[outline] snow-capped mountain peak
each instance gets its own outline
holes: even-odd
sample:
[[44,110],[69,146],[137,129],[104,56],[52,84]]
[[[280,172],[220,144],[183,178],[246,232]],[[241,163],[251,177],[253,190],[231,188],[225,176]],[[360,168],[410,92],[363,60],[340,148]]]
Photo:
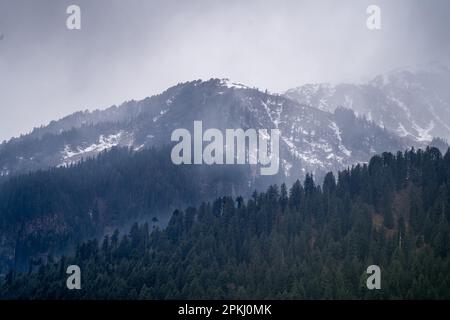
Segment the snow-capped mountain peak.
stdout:
[[351,109],[358,115],[363,116],[379,125],[388,129],[402,136],[421,142],[429,142],[435,137],[450,139],[450,90],[450,70],[444,66],[434,64],[427,68],[420,68],[413,70],[398,69],[383,75],[379,75],[367,83],[359,84],[339,84],[334,86],[327,84],[309,84],[286,91],[285,96],[300,103],[304,103],[316,108],[332,112],[339,106]]

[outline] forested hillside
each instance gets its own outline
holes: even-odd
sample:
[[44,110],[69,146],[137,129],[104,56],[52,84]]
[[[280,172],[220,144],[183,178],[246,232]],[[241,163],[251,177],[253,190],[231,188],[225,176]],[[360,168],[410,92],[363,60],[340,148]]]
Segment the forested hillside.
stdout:
[[[50,298],[54,299],[105,298],[134,299],[224,298],[279,299],[302,298],[313,299],[346,298],[435,299],[450,298],[450,150],[443,157],[437,148],[429,148],[425,151],[415,150],[395,154],[387,153],[372,158],[368,165],[358,165],[341,172],[336,177],[329,172],[321,187],[308,175],[303,183],[297,182],[288,190],[285,185],[271,187],[264,193],[255,193],[250,199],[223,197],[195,208],[175,211],[167,227],[162,229],[146,224],[133,226],[128,234],[122,235],[116,232],[100,241],[94,240],[80,245],[73,256],[50,262],[27,274],[8,273],[0,292],[0,298]],[[381,290],[370,291],[365,287],[366,267],[372,264],[380,265],[382,271]],[[66,288],[66,267],[71,264],[80,265],[82,274],[82,289],[70,291]]]
[[124,148],[116,148],[102,153],[98,156],[73,165],[11,177],[8,181],[0,183],[0,275],[10,268],[27,269],[30,263],[41,260],[45,261],[48,255],[58,256],[75,246],[79,242],[113,232],[115,228],[126,226],[127,231],[132,222],[143,220],[150,221],[154,218],[166,223],[175,208],[201,204],[201,200],[215,198],[220,195],[246,192],[249,171],[246,166],[233,167],[219,166],[175,166],[170,159],[170,147],[157,149],[147,149],[137,152]]

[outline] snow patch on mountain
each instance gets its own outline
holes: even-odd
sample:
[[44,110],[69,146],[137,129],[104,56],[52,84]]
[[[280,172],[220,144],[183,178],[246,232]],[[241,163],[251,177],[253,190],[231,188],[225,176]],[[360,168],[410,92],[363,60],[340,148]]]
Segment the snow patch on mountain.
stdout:
[[334,131],[334,133],[340,143],[342,143],[341,132],[338,126],[335,122],[330,122],[332,123],[328,126]]
[[[65,145],[64,149],[62,152],[62,158],[63,162],[58,166],[66,166],[76,162],[80,160],[84,156],[88,156],[97,154],[103,151],[119,145],[123,140],[126,135],[125,131],[121,131],[115,134],[111,134],[107,136],[101,135],[100,136],[97,142],[90,145],[84,148],[77,146],[74,151],[70,145]],[[132,145],[132,142],[127,145]]]
[[399,126],[396,131],[401,137],[412,136],[412,134],[406,130],[402,123],[399,123]]
[[414,121],[413,120],[413,125],[414,129],[418,132],[418,136],[416,137],[418,141],[430,141],[434,138],[433,137],[430,133],[431,131],[435,126],[434,122],[432,121],[430,121],[429,125],[427,128],[423,128],[420,126]]
[[220,85],[223,87],[229,88],[242,89],[249,89],[249,87],[243,84],[239,83],[233,82],[229,79],[227,78],[225,78],[220,80]]

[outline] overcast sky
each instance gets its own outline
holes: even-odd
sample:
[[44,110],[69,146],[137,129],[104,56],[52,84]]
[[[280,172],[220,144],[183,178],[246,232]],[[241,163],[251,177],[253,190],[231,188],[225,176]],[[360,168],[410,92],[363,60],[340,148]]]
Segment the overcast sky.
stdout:
[[[292,0],[176,0],[130,0],[126,1],[86,0],[0,0],[0,141],[29,131],[33,128],[78,110],[103,108],[132,99],[140,99],[160,92],[177,83],[196,79],[227,78],[274,92],[282,92],[289,88],[313,82],[365,81],[377,74],[401,67],[419,66],[435,60],[449,65],[450,49],[450,0],[423,1],[419,0],[378,1]],[[366,28],[366,8],[371,4],[380,5],[382,30],[372,32]],[[74,3],[81,7],[81,30],[67,30],[66,25],[66,7]]]

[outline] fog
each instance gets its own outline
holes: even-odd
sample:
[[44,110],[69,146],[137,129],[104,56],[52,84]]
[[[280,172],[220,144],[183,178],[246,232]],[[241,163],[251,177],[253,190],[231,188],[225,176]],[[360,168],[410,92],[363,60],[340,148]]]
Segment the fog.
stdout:
[[[282,92],[292,87],[315,82],[364,82],[377,74],[397,68],[422,66],[434,60],[449,65],[450,49],[450,18],[450,1],[374,1],[337,1],[263,0],[219,1],[211,0],[105,1],[0,0],[0,141],[29,131],[33,128],[78,110],[103,108],[132,99],[140,99],[160,92],[177,83],[197,79],[224,78],[274,92]],[[75,3],[81,7],[81,30],[67,30],[66,25],[66,7]],[[381,30],[369,30],[366,26],[366,9],[371,3],[381,7]]]

